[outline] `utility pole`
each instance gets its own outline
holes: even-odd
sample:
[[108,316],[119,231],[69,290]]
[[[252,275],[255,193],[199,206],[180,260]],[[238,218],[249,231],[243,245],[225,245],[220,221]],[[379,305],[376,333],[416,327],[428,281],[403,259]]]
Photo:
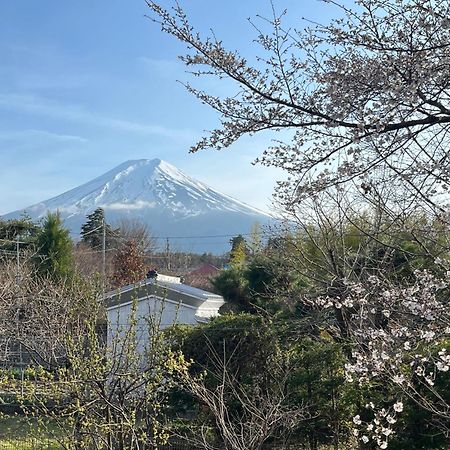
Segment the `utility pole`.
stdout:
[[102,222],[103,228],[102,249],[102,267],[103,277],[102,275],[103,283],[103,289],[105,288],[106,274],[106,226],[105,219],[103,216],[103,224]]
[[185,269],[187,270],[189,267],[191,258],[189,254],[187,252],[185,255]]
[[16,260],[17,266],[16,283],[19,284],[20,278],[20,238],[18,234],[16,237]]
[[167,270],[169,270],[171,269],[170,254],[170,245],[169,238],[166,238],[166,254]]

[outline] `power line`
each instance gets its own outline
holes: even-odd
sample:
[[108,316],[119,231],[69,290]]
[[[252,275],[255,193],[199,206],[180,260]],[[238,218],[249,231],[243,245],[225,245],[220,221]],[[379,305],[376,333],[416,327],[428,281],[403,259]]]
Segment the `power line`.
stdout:
[[[1,249],[0,247],[0,253],[7,254],[7,255],[16,256],[18,251],[14,250],[9,250]],[[81,252],[84,254],[92,254],[103,253],[103,250],[82,250]],[[49,256],[44,254],[36,252],[33,252],[33,256]],[[113,248],[109,249],[106,249],[106,252],[116,251],[120,249],[117,248]],[[27,249],[22,249],[21,248],[20,253],[26,253]]]
[[102,230],[102,271],[103,287],[103,291],[105,291],[106,270],[106,224],[105,219],[103,216],[102,225],[103,229]]
[[[83,236],[86,236],[94,232],[99,230],[99,229],[103,228],[103,224],[96,228],[85,233],[83,233]],[[79,236],[82,234],[80,233],[70,232],[68,233],[74,236]]]
[[205,235],[183,236],[150,236],[154,239],[165,239],[163,240],[170,239],[193,239],[200,238],[198,239],[209,238],[222,238],[235,237],[239,235],[246,236],[251,236],[251,233],[234,233],[236,234],[216,235]]

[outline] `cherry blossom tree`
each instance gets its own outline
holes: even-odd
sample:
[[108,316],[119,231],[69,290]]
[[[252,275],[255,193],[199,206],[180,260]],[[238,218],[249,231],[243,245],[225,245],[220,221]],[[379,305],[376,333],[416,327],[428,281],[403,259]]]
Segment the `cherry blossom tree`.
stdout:
[[[151,18],[167,33],[186,44],[188,51],[181,59],[196,76],[226,79],[236,88],[227,96],[218,96],[186,83],[187,90],[218,113],[222,125],[208,133],[190,149],[194,152],[208,148],[227,149],[243,136],[267,131],[282,132],[258,160],[260,164],[279,167],[287,173],[287,180],[278,183],[277,193],[280,204],[295,221],[318,257],[301,266],[303,276],[322,283],[327,289],[302,298],[323,315],[331,314],[336,319],[335,336],[348,344],[347,380],[363,385],[375,381],[396,387],[399,396],[383,406],[367,403],[367,417],[354,416],[355,435],[363,446],[387,447],[406,397],[428,411],[448,431],[450,402],[437,385],[448,382],[449,364],[448,245],[438,226],[448,223],[447,202],[449,185],[450,75],[450,2],[446,0],[354,0],[353,5],[339,0],[323,0],[335,9],[337,18],[329,23],[296,28],[286,27],[286,10],[278,15],[273,6],[273,16],[254,21],[256,54],[244,56],[226,46],[215,33],[205,37],[196,31],[180,5],[167,10],[155,1],[147,0]],[[406,251],[402,242],[386,239],[394,228],[396,233],[406,230],[422,253],[436,262],[432,270],[413,270],[407,276],[395,277],[384,266],[385,258],[368,265],[370,249],[382,248],[383,255],[393,255],[397,250],[414,258],[414,252]],[[348,241],[348,223],[361,238],[357,243]],[[362,226],[354,212],[369,216],[370,227]],[[303,262],[312,255],[301,247]],[[313,220],[306,219],[305,210]]]
[[392,387],[398,396],[396,400],[380,408],[370,402],[366,406],[370,420],[363,422],[360,415],[354,416],[355,434],[364,443],[374,440],[380,448],[386,448],[390,436],[395,433],[393,426],[404,409],[402,399],[408,398],[432,414],[434,422],[448,433],[450,420],[450,400],[448,396],[450,361],[449,337],[450,333],[450,309],[448,305],[449,273],[437,277],[427,271],[416,271],[414,282],[407,286],[395,283],[379,274],[370,276],[366,282],[347,283],[340,297],[323,296],[313,301],[314,306],[323,310],[332,309],[342,311],[346,320],[351,352],[346,368],[347,380],[363,386],[375,381]]
[[347,362],[345,368],[347,381],[359,388],[375,392],[382,390],[381,398],[368,402],[364,411],[353,418],[355,436],[364,448],[373,444],[380,448],[386,448],[394,435],[403,411],[404,402],[414,404],[427,413],[431,425],[446,435],[450,427],[449,366],[450,307],[448,302],[449,280],[448,225],[422,216],[409,216],[403,223],[396,214],[391,218],[384,209],[373,211],[363,210],[358,214],[360,203],[357,198],[335,195],[328,191],[305,203],[296,218],[298,233],[290,237],[291,252],[284,257],[287,272],[299,274],[305,282],[297,299],[310,310],[309,315],[314,325],[342,344],[346,350]]
[[[449,90],[450,86],[450,6],[447,0],[401,0],[390,2],[382,0],[355,0],[353,8],[336,0],[323,0],[337,7],[339,17],[328,24],[318,24],[305,29],[286,28],[282,25],[285,13],[277,15],[274,8],[273,17],[251,25],[255,28],[258,52],[248,57],[226,48],[224,43],[214,35],[203,37],[195,31],[179,4],[167,11],[158,2],[147,0],[152,19],[161,25],[162,30],[186,44],[189,52],[180,59],[197,75],[227,79],[234,83],[235,91],[228,97],[215,96],[186,83],[187,90],[215,110],[221,119],[221,126],[204,136],[190,151],[196,151],[207,148],[227,148],[242,137],[266,130],[292,130],[292,140],[278,141],[261,156],[259,163],[281,167],[291,178],[278,186],[285,205],[294,205],[301,199],[331,186],[353,184],[359,189],[371,190],[379,181],[401,183],[408,192],[435,209],[442,210],[438,195],[447,192],[449,182],[448,135],[450,120]],[[253,65],[249,62],[255,55],[257,63]]]

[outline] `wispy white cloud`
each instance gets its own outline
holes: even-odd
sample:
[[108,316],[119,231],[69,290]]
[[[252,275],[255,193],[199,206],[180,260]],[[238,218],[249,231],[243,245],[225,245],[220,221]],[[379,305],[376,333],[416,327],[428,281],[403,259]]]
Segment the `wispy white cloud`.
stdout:
[[146,208],[153,208],[157,205],[156,204],[155,202],[149,202],[138,200],[140,201],[125,203],[120,203],[118,202],[105,205],[101,205],[101,207],[105,209],[118,210],[138,210]]
[[171,128],[155,124],[148,124],[110,117],[95,113],[85,109],[81,106],[73,105],[66,105],[41,97],[33,95],[11,94],[0,94],[0,108],[37,115],[41,115],[57,119],[61,119],[73,122],[82,123],[125,132],[129,132],[144,135],[157,135],[177,139],[191,139],[197,134],[191,130]]
[[34,142],[36,141],[43,142],[41,141],[48,142],[48,141],[55,142],[69,142],[84,143],[89,141],[86,138],[74,135],[61,134],[50,132],[45,130],[29,129],[24,130],[16,131],[0,131],[0,142],[26,142],[30,141]]

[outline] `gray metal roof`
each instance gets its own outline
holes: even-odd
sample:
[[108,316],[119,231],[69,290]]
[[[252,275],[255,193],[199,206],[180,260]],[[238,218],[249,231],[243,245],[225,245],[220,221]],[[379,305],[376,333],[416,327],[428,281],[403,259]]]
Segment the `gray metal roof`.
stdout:
[[208,301],[224,303],[222,296],[180,283],[174,283],[166,281],[158,281],[154,279],[147,279],[139,283],[131,285],[129,285],[117,290],[105,294],[103,298],[106,308],[110,308],[121,304],[125,304],[134,300],[138,300],[153,296],[157,296],[161,298],[195,307],[199,307]]

